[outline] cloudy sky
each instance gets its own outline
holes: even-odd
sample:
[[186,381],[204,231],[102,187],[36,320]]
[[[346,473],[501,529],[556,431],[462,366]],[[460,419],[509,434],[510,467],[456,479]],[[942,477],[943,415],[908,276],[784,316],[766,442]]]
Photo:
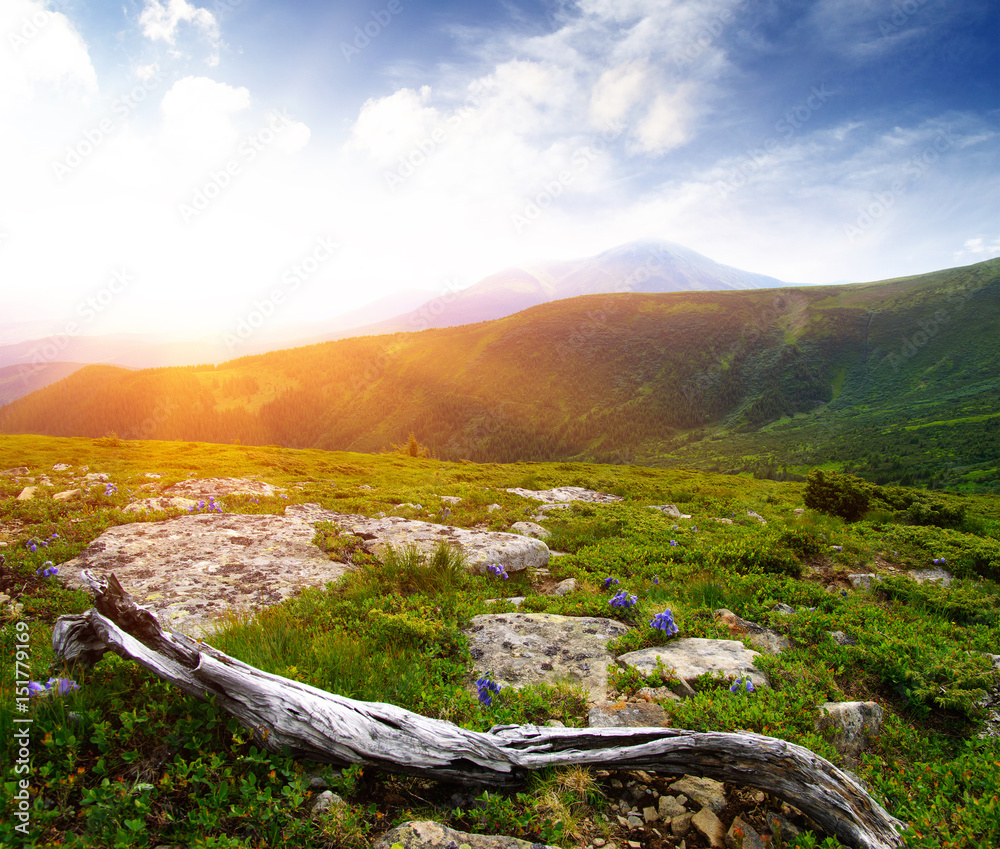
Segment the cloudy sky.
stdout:
[[267,299],[274,323],[325,319],[405,288],[444,292],[511,265],[585,256],[634,239],[668,239],[740,268],[802,283],[878,279],[967,264],[1000,255],[1000,14],[993,0],[476,0],[0,0],[0,342],[59,330],[224,333]]

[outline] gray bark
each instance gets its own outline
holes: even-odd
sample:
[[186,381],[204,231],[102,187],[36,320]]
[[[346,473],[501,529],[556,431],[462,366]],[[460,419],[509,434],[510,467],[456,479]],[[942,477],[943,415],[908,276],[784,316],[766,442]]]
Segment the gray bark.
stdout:
[[736,784],[757,787],[789,802],[845,844],[860,849],[890,849],[904,845],[897,831],[906,825],[890,815],[849,776],[808,749],[775,738],[749,733],[703,733],[671,728],[556,728],[528,726],[498,726],[483,734],[386,704],[356,701],[256,669],[184,634],[163,631],[155,617],[132,601],[112,573],[103,583],[86,571],[81,579],[95,591],[95,607],[82,615],[60,617],[53,632],[53,650],[64,661],[93,665],[108,650],[138,663],[189,694],[201,698],[215,697],[216,703],[251,730],[259,746],[275,753],[286,747],[295,758],[338,765],[367,764],[392,772],[481,785],[508,786],[522,782],[530,771],[552,766],[589,765],[615,769],[643,769],[654,773],[700,775]]

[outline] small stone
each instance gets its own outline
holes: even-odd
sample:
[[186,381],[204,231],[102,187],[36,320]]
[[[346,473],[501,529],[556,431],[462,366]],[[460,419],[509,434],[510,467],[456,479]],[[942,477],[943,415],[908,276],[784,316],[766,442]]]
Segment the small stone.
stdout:
[[596,849],[600,849],[606,845],[606,841],[602,838],[594,838],[592,844]]
[[318,794],[315,799],[311,808],[311,812],[313,816],[317,816],[326,812],[336,805],[345,805],[343,799],[331,791],[327,790]]
[[832,631],[828,633],[831,638],[837,645],[844,646],[852,646],[857,645],[857,640],[853,637],[841,631]]
[[682,837],[686,835],[690,829],[693,816],[690,812],[674,817],[671,821],[671,831],[674,836],[678,837]]
[[871,589],[874,582],[883,580],[878,576],[873,574],[861,573],[847,575],[850,581],[855,588]]
[[81,489],[74,489],[57,493],[52,496],[54,500],[61,501],[66,501],[71,500],[79,496],[81,493]]
[[17,498],[18,501],[25,501],[30,500],[35,497],[38,487],[36,486],[29,486],[22,489]]
[[748,510],[746,515],[750,518],[754,519],[762,525],[766,525],[767,521],[759,514],[753,511]]
[[880,733],[883,720],[883,710],[876,702],[827,702],[820,707],[820,714],[815,723],[816,730],[828,738],[840,754],[853,763],[865,747]]
[[795,614],[795,609],[788,605],[783,603],[778,603],[770,611],[783,616],[791,616]]
[[521,521],[513,524],[510,528],[511,532],[541,539],[546,539],[551,536],[551,532],[539,524],[532,522]]
[[737,816],[733,821],[725,839],[726,846],[730,849],[764,849],[764,843],[758,832],[748,823],[744,821],[741,817]]
[[644,687],[639,690],[636,695],[639,698],[653,702],[674,701],[681,701],[681,697],[675,693],[668,687]]
[[578,590],[578,584],[576,578],[569,578],[557,584],[552,593],[557,596],[565,596]]
[[627,818],[628,827],[632,830],[644,828],[645,823],[643,821],[639,816],[630,813]]
[[683,514],[675,504],[666,504],[664,505],[650,505],[648,509],[656,510],[671,518],[684,519],[689,519],[693,517],[689,514]]
[[709,778],[686,775],[681,779],[672,783],[670,789],[684,794],[698,805],[710,808],[714,814],[720,812],[726,807],[725,791],[723,783]]
[[675,796],[669,795],[661,795],[658,801],[658,812],[661,818],[665,819],[680,816],[688,812]]
[[800,834],[800,830],[785,817],[777,812],[771,811],[766,812],[766,821],[775,838],[775,843],[782,841],[787,841],[795,838]]
[[487,512],[495,512],[502,509],[501,505],[497,504],[498,503],[494,503],[487,506]]
[[724,849],[725,845],[726,831],[725,827],[713,811],[709,807],[704,807],[692,817],[691,823],[709,842],[712,849]]
[[57,463],[52,468],[53,471],[65,471],[69,470],[72,466],[62,463]]
[[656,808],[650,806],[643,809],[643,818],[646,823],[653,823],[659,821],[660,817]]
[[642,845],[640,842],[634,841],[628,841],[628,846],[632,849],[641,849]]

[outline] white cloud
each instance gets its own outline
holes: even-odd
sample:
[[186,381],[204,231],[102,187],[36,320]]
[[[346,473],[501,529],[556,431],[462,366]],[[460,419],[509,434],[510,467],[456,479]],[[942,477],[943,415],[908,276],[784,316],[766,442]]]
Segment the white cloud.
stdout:
[[631,63],[608,69],[602,73],[593,87],[590,106],[590,114],[592,123],[597,126],[606,126],[624,119],[643,95],[643,88],[648,76],[648,69],[640,63]]
[[955,259],[965,259],[977,262],[1000,256],[1000,235],[991,239],[987,237],[979,236],[968,239],[964,242],[962,250],[955,252]]
[[3,0],[0,8],[0,107],[33,98],[37,86],[52,90],[87,96],[93,95],[97,89],[97,78],[85,43],[65,14],[48,10],[44,3],[31,0]]
[[171,46],[175,46],[177,33],[181,23],[189,23],[214,43],[219,37],[218,24],[213,14],[207,9],[197,7],[185,0],[167,0],[166,7],[156,0],[147,0],[139,19],[145,36],[154,41],[162,41]]
[[184,0],[170,0],[164,5],[158,0],[146,0],[146,5],[138,18],[144,36],[154,42],[162,42],[169,46],[173,55],[182,55],[177,46],[178,35],[182,24],[188,25],[209,43],[210,51],[205,63],[210,67],[217,67],[219,63],[220,35],[218,23],[213,13],[207,9],[198,7]]
[[678,85],[671,93],[660,92],[652,102],[647,113],[637,125],[634,134],[636,147],[644,153],[658,155],[686,144],[692,138],[697,88],[691,84]]
[[200,151],[208,155],[218,155],[232,148],[239,140],[239,130],[233,121],[233,116],[250,109],[250,91],[243,87],[235,87],[204,77],[189,76],[175,82],[161,100],[161,112],[163,116],[163,142],[180,152]]
[[416,143],[431,137],[440,117],[437,108],[428,105],[431,99],[431,89],[425,85],[419,91],[407,88],[403,88],[386,97],[367,100],[363,105],[351,129],[352,142],[354,147],[367,153],[369,157],[380,165],[386,165],[405,152]]

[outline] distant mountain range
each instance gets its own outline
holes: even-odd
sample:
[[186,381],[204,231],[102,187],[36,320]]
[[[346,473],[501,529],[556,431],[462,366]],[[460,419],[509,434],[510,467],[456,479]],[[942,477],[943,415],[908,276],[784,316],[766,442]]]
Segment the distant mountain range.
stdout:
[[691,466],[777,477],[829,462],[881,482],[1000,490],[1000,258],[976,265],[876,283],[746,290],[592,294],[543,303],[502,319],[411,333],[356,337],[253,356],[214,366],[135,371],[92,365],[0,408],[0,432],[99,437],[150,438],[373,451],[404,442],[411,431],[442,459],[494,461],[565,459]]
[[654,293],[772,288],[789,285],[774,278],[722,265],[690,249],[664,241],[646,241],[626,244],[583,259],[543,263],[525,268],[510,268],[494,274],[465,289],[440,295],[413,310],[355,330],[355,334],[386,333],[463,325],[505,317],[539,304],[585,295],[635,292]]
[[[513,268],[494,274],[466,289],[429,298],[425,290],[403,290],[348,313],[326,320],[290,326],[265,326],[234,347],[227,344],[224,336],[186,340],[135,334],[53,336],[0,345],[0,367],[73,362],[140,368],[218,363],[241,356],[360,335],[367,335],[459,325],[501,318],[542,303],[581,295],[629,292],[664,292],[767,288],[786,285],[773,278],[721,265],[691,250],[666,242],[635,242],[584,259],[544,263],[528,268]],[[19,396],[8,394],[23,383],[13,382],[0,397],[0,404]]]
[[0,406],[37,390],[66,377],[85,365],[81,363],[55,361],[12,366],[0,367]]

